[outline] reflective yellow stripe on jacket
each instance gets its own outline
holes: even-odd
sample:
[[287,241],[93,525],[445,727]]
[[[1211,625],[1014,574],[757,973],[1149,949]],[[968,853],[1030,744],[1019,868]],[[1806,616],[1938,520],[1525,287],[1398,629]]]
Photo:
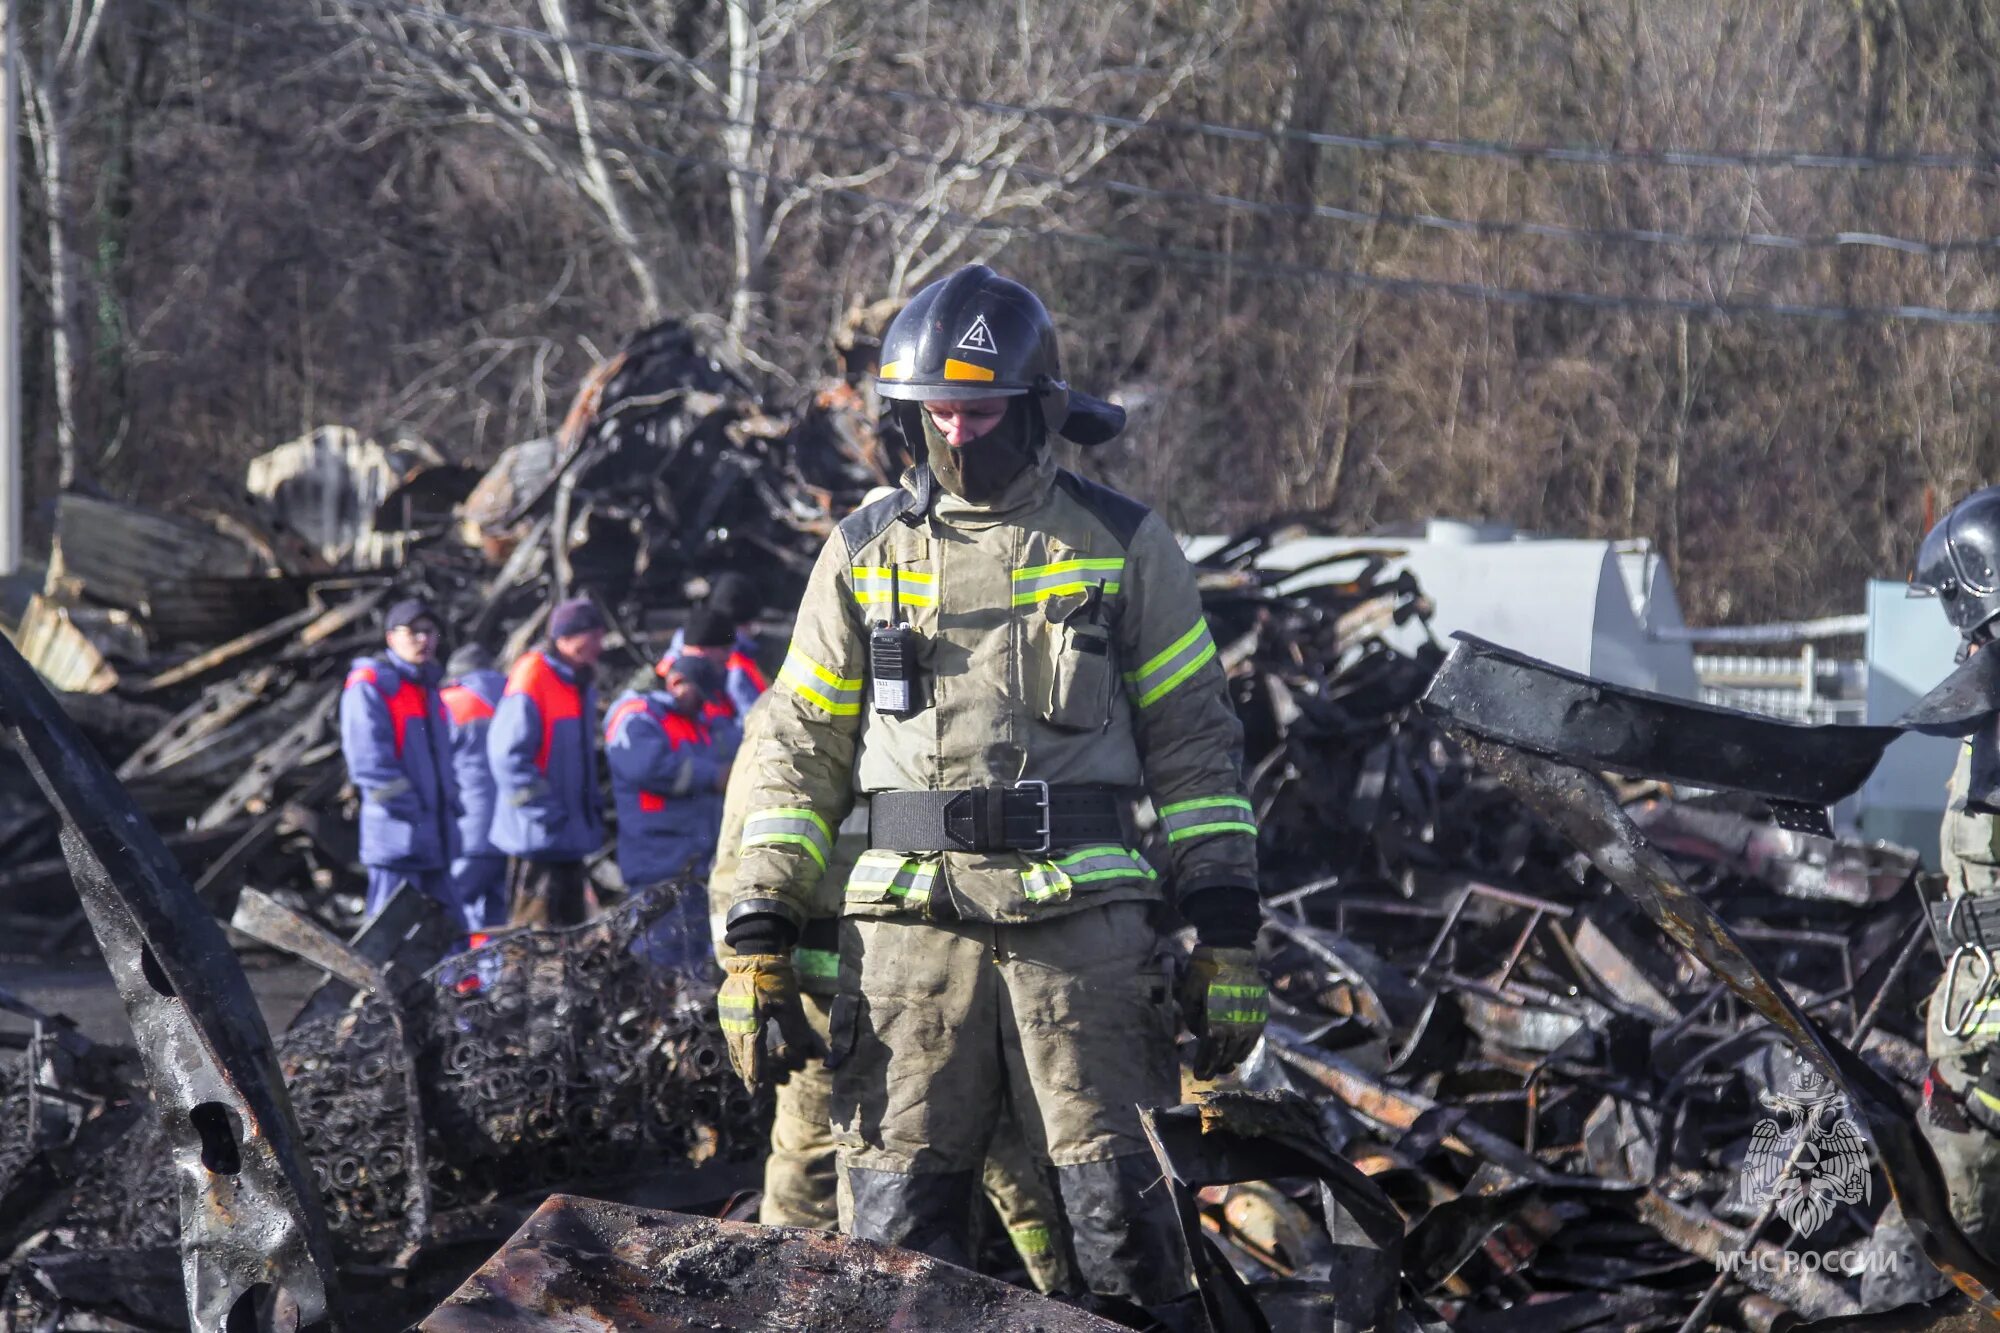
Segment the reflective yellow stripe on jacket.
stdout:
[[894,590],[896,601],[905,606],[932,606],[936,605],[935,578],[932,573],[898,568],[893,573],[889,567],[855,566],[850,569],[854,599],[860,605],[889,604]]
[[793,693],[809,701],[824,712],[836,716],[854,716],[860,713],[863,680],[840,677],[794,647],[789,653],[779,672],[779,681],[789,686]]
[[1255,836],[1257,832],[1252,809],[1248,801],[1237,797],[1207,797],[1169,804],[1159,810],[1161,825],[1170,844],[1197,837],[1221,833],[1240,833]]
[[1123,558],[1075,558],[1011,571],[1012,605],[1017,606],[1029,605],[1052,596],[1086,591],[1092,586],[1102,582],[1106,596],[1118,593],[1125,562]]
[[1216,656],[1217,650],[1204,619],[1200,619],[1185,634],[1138,669],[1124,674],[1139,708],[1147,708],[1168,696]]
[[832,849],[832,833],[826,821],[813,811],[802,808],[775,808],[754,813],[745,820],[742,846],[744,850],[763,845],[791,844],[803,847],[824,870]]
[[919,862],[895,852],[871,850],[860,857],[848,879],[849,894],[858,897],[868,897],[867,890],[884,889],[888,896],[904,899],[909,906],[920,907],[928,902],[937,871],[936,862]]

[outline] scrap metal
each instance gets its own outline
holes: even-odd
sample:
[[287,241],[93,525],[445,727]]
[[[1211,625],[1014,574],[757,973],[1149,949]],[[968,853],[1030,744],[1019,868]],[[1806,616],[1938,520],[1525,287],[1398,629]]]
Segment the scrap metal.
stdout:
[[557,1194],[544,1203],[499,1252],[419,1326],[423,1333],[554,1333],[588,1327],[639,1333],[691,1333],[720,1328],[874,1329],[950,1330],[966,1333],[1114,1333],[1122,1326],[1038,1295],[907,1250],[826,1232],[763,1227]]
[[0,643],[0,721],[46,796],[63,818],[62,847],[133,1026],[177,1178],[184,1275],[191,1326],[203,1333],[254,1320],[276,1327],[304,1327],[339,1315],[339,1281],[320,1201],[301,1172],[290,1103],[246,979],[215,920],[198,901],[158,836],[11,644]]
[[[1943,1286],[1905,1227],[1972,1288],[1993,1272],[1951,1229],[1908,1116],[1925,1070],[1918,1006],[1937,974],[1914,855],[1791,829],[1865,772],[1887,729],[1818,732],[1615,689],[1496,649],[1392,648],[1383,635],[1428,620],[1432,606],[1387,545],[1334,557],[1319,584],[1259,568],[1258,556],[1301,524],[1286,520],[1229,539],[1196,572],[1244,731],[1247,783],[1262,835],[1263,960],[1274,981],[1267,1041],[1209,1107],[1154,1116],[1163,1174],[1203,1283],[1199,1318],[1218,1328],[1433,1325],[1435,1317],[1476,1333],[1727,1327],[1774,1333],[1789,1322],[1933,1297]],[[638,334],[586,381],[556,437],[511,449],[452,512],[462,482],[421,449],[383,461],[354,437],[279,450],[258,505],[210,524],[250,557],[270,595],[212,640],[166,638],[120,574],[100,597],[81,574],[45,592],[52,605],[113,612],[133,625],[104,700],[150,709],[146,718],[78,715],[144,815],[160,826],[242,948],[323,975],[259,1076],[296,1109],[298,1198],[319,1210],[354,1327],[402,1327],[421,1318],[551,1194],[623,1196],[629,1207],[557,1198],[425,1326],[487,1329],[607,1316],[667,1329],[822,1310],[937,1327],[1104,1327],[1086,1316],[890,1250],[685,1216],[746,1213],[769,1107],[736,1084],[706,1008],[713,976],[653,965],[651,931],[682,889],[625,895],[608,863],[593,868],[606,913],[584,928],[505,932],[458,954],[433,903],[407,891],[364,928],[346,781],[326,721],[348,657],[379,647],[370,614],[388,596],[429,596],[457,636],[508,655],[531,643],[556,592],[587,592],[616,626],[604,670],[645,669],[685,608],[722,569],[754,570],[772,607],[772,644],[832,523],[908,460],[852,378],[818,385],[791,414],[774,408],[671,323]],[[153,1323],[187,1245],[161,1116],[176,1095],[111,1043],[87,1044],[48,1015],[0,1038],[0,1314],[31,1328],[77,1314]],[[1908,1267],[1881,1280],[1823,1272],[1808,1283],[1715,1259],[1773,1253],[1768,1199],[1743,1195],[1743,1163],[1783,1046],[1801,1035],[1865,1123],[1894,1189],[1845,1206],[1791,1249],[1907,1249]],[[0,882],[12,895],[1,925],[31,953],[83,931],[57,881],[55,825],[28,770],[0,755]],[[1984,676],[1907,724],[1966,730]],[[366,516],[323,510],[324,493],[378,495]],[[1245,1128],[1250,1096],[1290,1108]],[[1609,788],[1574,766],[1625,774]]]

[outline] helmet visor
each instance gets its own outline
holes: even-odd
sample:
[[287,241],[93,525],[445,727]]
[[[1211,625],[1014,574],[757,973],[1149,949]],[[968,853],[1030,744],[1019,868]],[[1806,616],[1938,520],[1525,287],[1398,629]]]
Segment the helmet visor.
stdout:
[[1961,588],[1977,594],[1990,595],[2000,591],[2000,568],[1996,568],[1995,549],[1991,542],[1959,539],[1960,534],[1955,531],[1948,545],[1951,563]]

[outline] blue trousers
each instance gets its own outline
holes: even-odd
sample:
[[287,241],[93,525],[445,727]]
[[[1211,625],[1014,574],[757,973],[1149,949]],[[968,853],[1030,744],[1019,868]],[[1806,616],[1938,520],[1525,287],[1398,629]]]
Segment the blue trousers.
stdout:
[[498,929],[507,925],[510,908],[507,877],[508,859],[504,854],[459,857],[452,862],[450,874],[453,898],[463,916],[467,934]]
[[366,919],[371,920],[382,911],[399,887],[406,882],[441,902],[450,910],[457,911],[448,873],[442,869],[418,871],[389,870],[371,866],[367,868]]

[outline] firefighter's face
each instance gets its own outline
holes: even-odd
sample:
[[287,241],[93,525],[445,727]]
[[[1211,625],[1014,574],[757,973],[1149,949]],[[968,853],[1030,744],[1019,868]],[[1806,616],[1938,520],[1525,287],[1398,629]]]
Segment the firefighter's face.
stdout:
[[960,447],[989,433],[997,426],[1007,409],[1007,399],[1003,397],[967,400],[943,400],[928,402],[923,405],[936,428],[951,446]]

